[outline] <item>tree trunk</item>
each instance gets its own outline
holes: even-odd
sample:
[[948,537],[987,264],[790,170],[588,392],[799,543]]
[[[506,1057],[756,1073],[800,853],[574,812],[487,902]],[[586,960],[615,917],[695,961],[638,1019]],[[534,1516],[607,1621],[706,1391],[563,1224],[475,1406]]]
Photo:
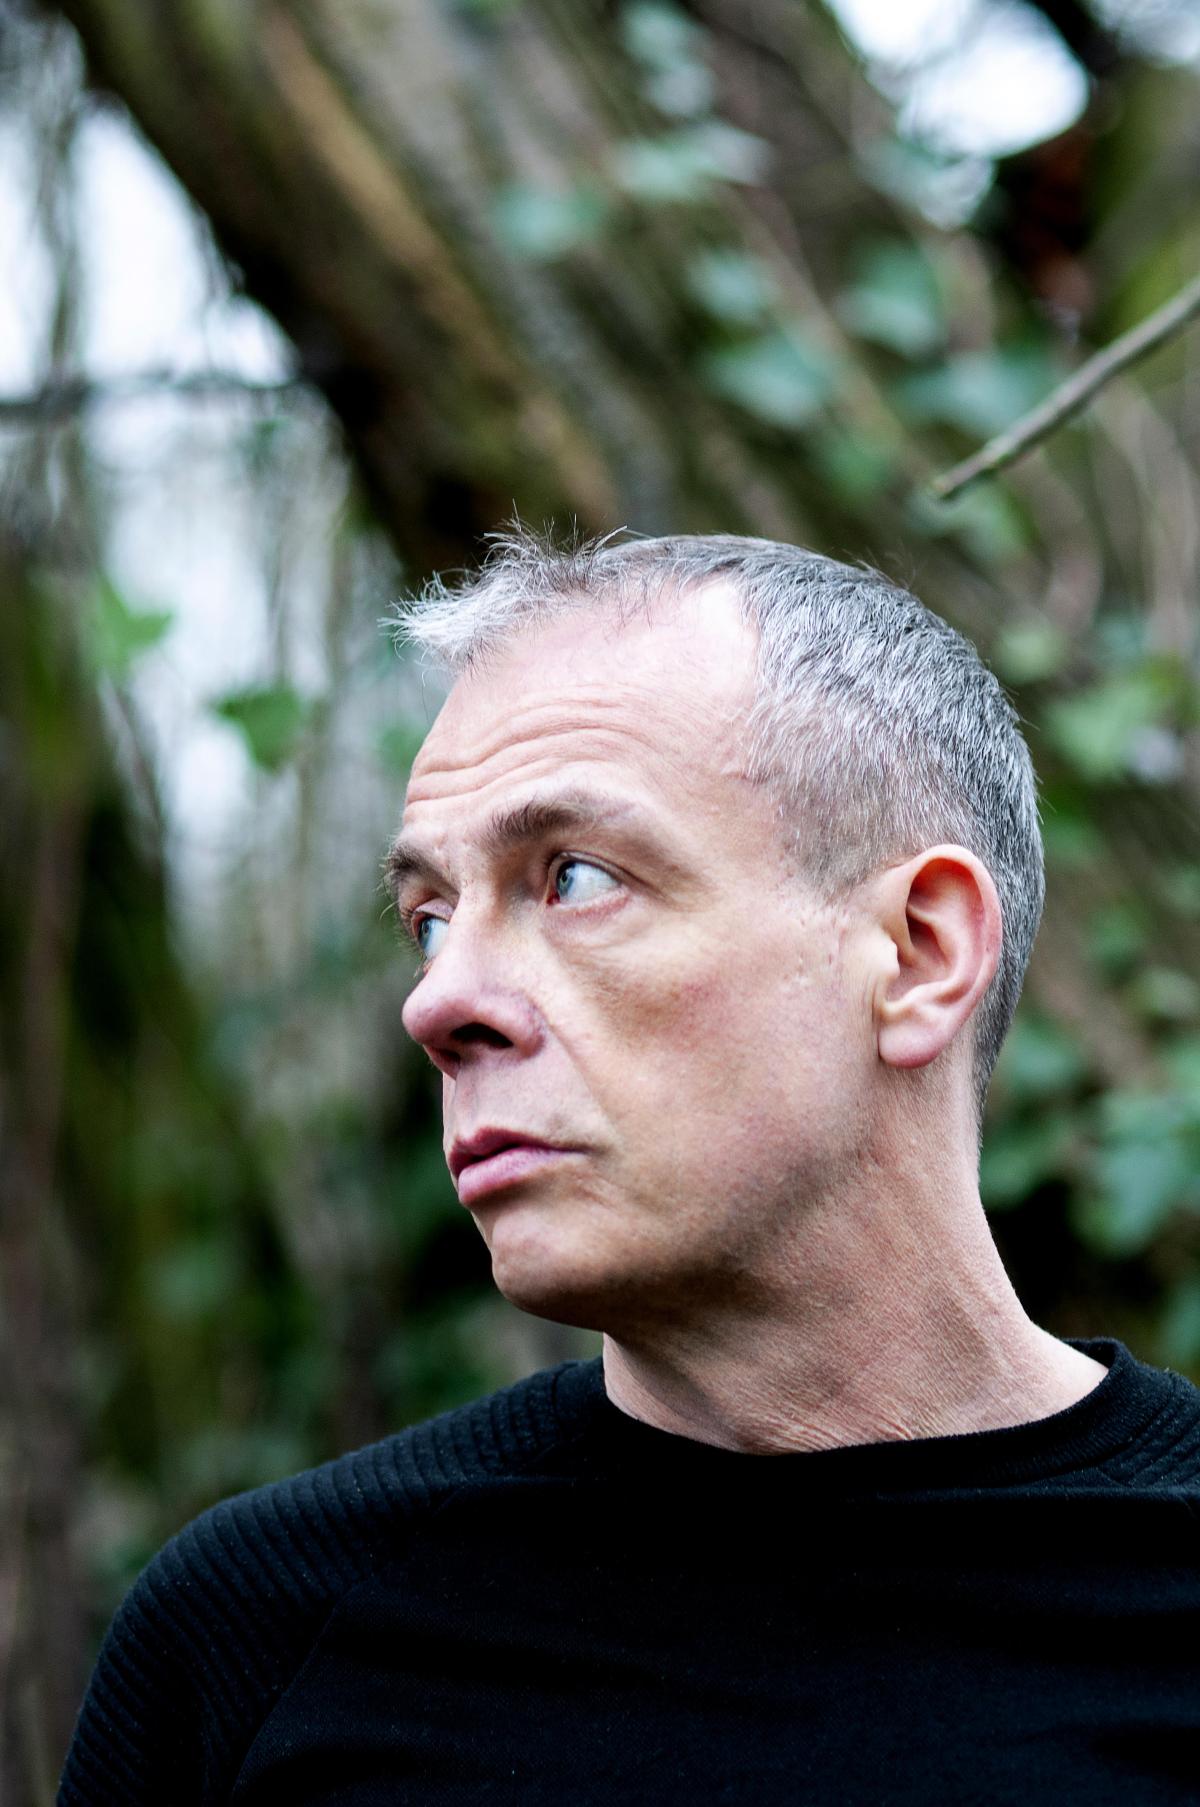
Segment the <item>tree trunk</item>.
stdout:
[[[848,146],[829,116],[869,97],[817,8],[756,8],[753,31],[726,7],[719,56],[726,121],[769,137],[780,186],[757,195],[731,181],[698,182],[694,204],[646,203],[619,186],[621,147],[662,134],[662,122],[638,93],[609,8],[548,0],[492,13],[419,1],[401,6],[372,0],[235,8],[144,0],[69,0],[61,9],[80,29],[96,76],[122,99],[205,211],[252,293],[276,315],[344,424],[361,471],[401,549],[422,566],[452,558],[516,505],[527,518],[572,516],[591,529],[627,522],[641,530],[713,527],[802,537],[819,507],[825,531],[854,533],[853,514],[829,522],[831,499],[792,436],[739,417],[693,374],[711,336],[682,279],[690,261],[707,249],[745,246],[771,267],[784,311],[799,316],[823,355],[844,358],[846,414],[896,454],[893,521],[919,462],[819,296],[809,269],[825,272],[854,219],[887,218],[887,207],[854,175]],[[541,261],[515,254],[497,227],[496,204],[515,188],[551,193],[567,173],[594,192],[607,224],[568,256]]]

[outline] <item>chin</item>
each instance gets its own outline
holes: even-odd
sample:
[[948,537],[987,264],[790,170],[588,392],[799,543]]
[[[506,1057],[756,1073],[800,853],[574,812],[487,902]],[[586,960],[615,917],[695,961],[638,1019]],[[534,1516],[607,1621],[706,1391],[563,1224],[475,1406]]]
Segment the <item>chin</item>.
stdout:
[[513,1259],[507,1252],[502,1257],[493,1252],[492,1273],[496,1288],[508,1302],[525,1313],[559,1323],[587,1329],[602,1329],[604,1288],[597,1288],[595,1277],[572,1271],[570,1265],[555,1263],[544,1250],[524,1260]]
[[601,1330],[630,1281],[611,1272],[597,1250],[583,1251],[572,1237],[561,1235],[562,1225],[548,1227],[535,1213],[524,1214],[510,1206],[488,1228],[486,1236],[492,1259],[492,1277],[498,1291],[517,1309],[540,1318],[581,1328]]
[[687,1277],[660,1274],[653,1279],[642,1267],[614,1258],[614,1250],[570,1248],[564,1238],[556,1248],[543,1229],[540,1235],[520,1236],[493,1235],[491,1242],[493,1280],[499,1292],[517,1309],[548,1321],[620,1337],[677,1319],[681,1294],[689,1292]]

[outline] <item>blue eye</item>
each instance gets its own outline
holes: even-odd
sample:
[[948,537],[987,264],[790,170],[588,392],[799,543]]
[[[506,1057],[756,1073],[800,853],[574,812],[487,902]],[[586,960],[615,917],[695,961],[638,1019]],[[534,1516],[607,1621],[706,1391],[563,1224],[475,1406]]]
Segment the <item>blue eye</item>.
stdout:
[[602,868],[585,860],[565,860],[555,873],[554,886],[557,901],[582,903],[590,901],[606,889],[616,887],[619,882]]
[[435,932],[447,930],[448,924],[440,918],[425,915],[419,919],[413,931],[416,943],[425,959],[430,961],[438,950],[438,943]]

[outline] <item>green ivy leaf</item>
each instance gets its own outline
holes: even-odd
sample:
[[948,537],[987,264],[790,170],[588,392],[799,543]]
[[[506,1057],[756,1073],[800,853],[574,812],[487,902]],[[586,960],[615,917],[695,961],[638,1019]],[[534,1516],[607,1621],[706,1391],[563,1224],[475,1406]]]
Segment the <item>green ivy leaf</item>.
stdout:
[[818,414],[834,392],[836,369],[833,359],[791,329],[784,329],[710,352],[703,361],[702,374],[710,387],[733,400],[755,416],[774,425],[788,427],[802,426]]
[[697,162],[710,170],[714,177],[735,183],[754,184],[762,178],[770,160],[771,147],[767,140],[719,119],[709,119],[678,134],[689,142]]
[[1048,1019],[1018,1013],[996,1066],[997,1089],[1015,1100],[1034,1102],[1072,1090],[1086,1075],[1086,1063],[1077,1043],[1060,1025]]
[[1129,987],[1129,1000],[1143,1016],[1161,1022],[1190,1023],[1200,1019],[1200,986],[1190,974],[1175,968],[1151,966],[1137,972]]
[[1078,873],[1096,865],[1103,857],[1105,849],[1104,839],[1096,825],[1078,810],[1072,810],[1054,814],[1044,811],[1042,830],[1047,863],[1066,872]]
[[1118,979],[1128,972],[1144,953],[1147,943],[1149,927],[1144,911],[1128,902],[1121,901],[1101,906],[1092,913],[1087,928],[1087,951],[1092,962],[1108,979]]
[[754,183],[760,179],[770,153],[765,141],[719,120],[707,120],[655,138],[629,139],[615,146],[610,159],[614,179],[629,194],[645,201],[658,203],[687,202],[704,196],[716,182]]
[[907,512],[914,527],[933,538],[954,534],[966,544],[973,557],[985,563],[999,565],[1018,555],[1028,544],[1028,532],[1024,519],[1010,496],[997,486],[975,488],[947,502],[938,501],[924,489],[917,490],[909,499]]
[[532,261],[549,262],[584,244],[595,240],[605,224],[606,204],[599,192],[585,185],[559,192],[516,183],[497,194],[492,203],[492,215],[498,235],[515,255]]
[[676,117],[695,117],[711,110],[716,96],[715,79],[701,53],[707,34],[679,8],[659,0],[635,0],[623,7],[619,15],[620,34],[626,51],[644,69],[643,93],[660,111]]
[[632,0],[621,9],[619,23],[621,40],[628,55],[651,70],[666,70],[694,56],[703,35],[699,26],[680,8],[663,0]]
[[100,671],[114,678],[124,678],[140,658],[163,640],[174,623],[174,615],[170,610],[143,611],[132,608],[108,577],[103,575],[98,580],[93,594],[94,606],[91,622],[91,645],[93,660]]
[[701,251],[685,268],[685,282],[690,293],[715,319],[736,326],[752,326],[762,319],[777,300],[777,288],[770,270],[760,259],[735,249]]
[[1039,682],[1058,675],[1063,669],[1070,655],[1070,642],[1059,627],[1048,621],[1033,620],[1010,625],[1003,631],[997,644],[995,658],[1000,673],[1009,683],[1020,684]]
[[923,213],[942,225],[962,222],[988,186],[991,168],[986,159],[969,156],[949,156],[909,139],[883,138],[863,146],[857,158],[867,180],[882,192]]
[[1149,663],[1139,669],[1115,675],[1073,695],[1052,701],[1046,709],[1045,724],[1050,739],[1083,776],[1093,782],[1111,781],[1125,775],[1136,752],[1140,730],[1158,723],[1175,699],[1178,684],[1170,674]]
[[1186,1101],[1171,1091],[1116,1090],[1106,1093],[1100,1100],[1100,1123],[1103,1140],[1113,1145],[1124,1142],[1154,1144],[1174,1139],[1189,1123]]
[[1151,1142],[1133,1141],[1101,1149],[1096,1164],[1099,1194],[1079,1201],[1074,1214],[1075,1227],[1083,1240],[1097,1252],[1114,1258],[1137,1254],[1154,1240],[1195,1182],[1193,1153],[1178,1135]]
[[926,357],[942,345],[945,335],[945,317],[935,274],[927,258],[917,246],[894,239],[869,246],[861,256],[857,280],[840,295],[837,311],[844,325],[855,335],[883,345],[909,359]]
[[691,201],[704,195],[711,186],[712,172],[698,163],[689,145],[673,137],[658,139],[630,139],[614,147],[610,160],[614,179],[625,192],[641,200],[659,204]]
[[1200,864],[1183,861],[1158,874],[1158,881],[1162,896],[1171,908],[1183,915],[1200,918]]
[[1067,1141],[1066,1119],[1052,1114],[1043,1114],[1029,1120],[1004,1123],[989,1131],[984,1140],[980,1161],[980,1192],[985,1207],[991,1211],[1010,1209],[1020,1204],[1042,1184],[1062,1172]]
[[716,83],[712,72],[706,64],[697,60],[683,59],[648,75],[643,85],[646,96],[660,112],[676,117],[696,117],[710,111],[716,99]]
[[905,416],[919,424],[940,420],[971,436],[987,437],[1005,427],[1044,396],[1060,373],[1043,347],[1024,344],[956,355],[934,369],[902,377],[895,386],[895,398]]
[[896,473],[896,460],[891,450],[877,438],[858,433],[828,430],[814,436],[811,453],[815,468],[838,496],[852,503],[859,503],[876,495],[892,481]]
[[254,763],[265,771],[276,773],[290,760],[311,717],[313,705],[288,684],[249,688],[228,694],[213,701],[209,707],[217,717],[228,722],[238,730]]
[[1200,1130],[1200,1033],[1184,1036],[1163,1049],[1162,1059],[1180,1099],[1188,1121],[1196,1129]]

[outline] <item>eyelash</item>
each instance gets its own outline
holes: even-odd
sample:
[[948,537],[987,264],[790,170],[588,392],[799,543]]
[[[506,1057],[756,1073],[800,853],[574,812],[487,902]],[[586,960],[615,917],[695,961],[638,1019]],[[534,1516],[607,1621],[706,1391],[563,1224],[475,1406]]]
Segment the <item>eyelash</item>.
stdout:
[[[620,876],[600,861],[586,856],[567,853],[556,853],[547,863],[543,886],[543,890],[552,883],[557,868],[573,863],[592,865],[616,879]],[[401,907],[397,913],[403,929],[418,955],[422,953],[416,937],[419,924],[430,914],[421,904],[408,907]],[[422,955],[421,960],[421,973],[429,969],[430,961]],[[585,904],[573,906],[578,909],[589,907]]]

